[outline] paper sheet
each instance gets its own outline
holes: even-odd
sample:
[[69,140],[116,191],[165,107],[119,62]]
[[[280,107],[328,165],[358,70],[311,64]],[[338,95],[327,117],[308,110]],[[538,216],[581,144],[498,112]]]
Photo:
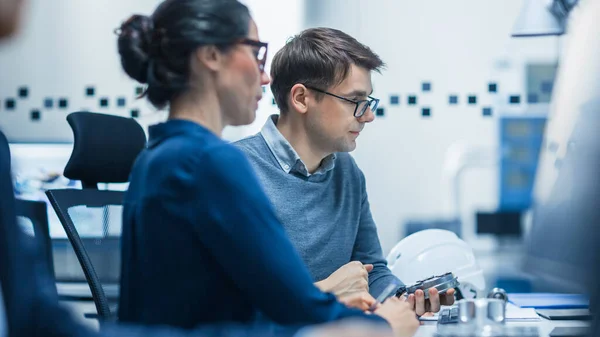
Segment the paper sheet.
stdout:
[[[521,308],[511,303],[507,303],[506,308],[505,317],[506,321],[514,322],[515,321],[535,321],[540,320],[540,318],[533,308]],[[430,316],[423,316],[419,317],[419,321],[437,321],[439,318],[439,313],[435,313],[434,315]]]
[[533,321],[540,320],[540,318],[533,308],[521,308],[511,303],[507,303],[506,308],[505,317],[506,321]]
[[419,321],[437,321],[439,318],[439,313],[436,313],[430,316],[421,316],[419,317]]

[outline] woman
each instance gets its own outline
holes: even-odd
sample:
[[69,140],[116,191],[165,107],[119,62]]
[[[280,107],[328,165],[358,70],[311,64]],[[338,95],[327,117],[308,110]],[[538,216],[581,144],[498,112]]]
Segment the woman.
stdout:
[[234,0],[167,0],[159,6],[151,17],[133,16],[121,26],[118,46],[124,70],[130,77],[148,85],[146,94],[150,102],[158,108],[169,107],[169,121],[150,127],[148,147],[142,152],[132,170],[129,189],[124,200],[122,274],[119,316],[122,321],[149,324],[167,324],[189,328],[201,323],[226,321],[251,322],[259,310],[279,324],[296,325],[314,324],[350,317],[359,317],[377,321],[387,320],[400,334],[411,335],[418,324],[408,305],[395,298],[380,306],[373,315],[366,315],[360,310],[350,309],[336,301],[334,295],[320,292],[314,285],[309,273],[278,222],[243,153],[219,138],[225,125],[245,125],[253,122],[263,86],[270,82],[263,70],[266,58],[267,44],[259,40],[256,26],[245,6]]

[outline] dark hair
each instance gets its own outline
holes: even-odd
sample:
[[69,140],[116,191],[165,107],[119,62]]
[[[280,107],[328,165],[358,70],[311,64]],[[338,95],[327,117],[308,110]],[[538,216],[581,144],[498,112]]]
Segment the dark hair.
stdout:
[[250,19],[248,8],[236,0],[167,0],[160,4],[151,17],[135,14],[122,24],[119,30],[118,46],[122,67],[129,76],[141,83],[148,84],[144,94],[155,107],[162,109],[170,102],[188,89],[191,55],[198,47],[206,45],[215,45],[224,51],[239,39],[247,36]]
[[[349,35],[339,30],[330,28],[312,28],[303,31],[298,35],[289,40],[286,45],[275,54],[271,66],[271,90],[281,113],[287,112],[288,108],[287,100],[291,88],[298,83],[326,90],[334,85],[340,84],[345,79],[352,64],[373,71],[379,71],[385,65],[378,55]],[[323,95],[317,92],[318,99]]]

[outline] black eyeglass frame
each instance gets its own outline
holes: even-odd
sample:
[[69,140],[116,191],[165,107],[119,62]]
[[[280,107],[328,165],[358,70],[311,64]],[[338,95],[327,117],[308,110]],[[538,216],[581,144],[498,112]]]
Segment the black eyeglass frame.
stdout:
[[[361,100],[357,101],[341,96],[337,95],[321,89],[314,87],[305,85],[308,89],[316,91],[336,98],[355,104],[354,117],[359,118],[363,116],[369,106],[375,102],[371,110],[374,113],[378,106],[379,105],[380,99],[370,96],[366,96],[370,99],[366,100]],[[359,105],[366,102],[366,103],[359,113],[358,109]]]

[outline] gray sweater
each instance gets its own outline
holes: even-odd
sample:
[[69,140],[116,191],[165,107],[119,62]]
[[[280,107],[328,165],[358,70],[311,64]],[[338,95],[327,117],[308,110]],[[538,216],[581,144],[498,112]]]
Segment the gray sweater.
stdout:
[[359,261],[365,264],[374,264],[373,270],[369,275],[370,294],[377,297],[387,285],[396,279],[386,265],[369,205],[364,176],[349,153],[336,153],[324,159],[315,173],[309,174],[298,155],[275,126],[277,115],[270,117],[260,133],[235,143],[247,156],[275,209],[276,214],[316,281],[325,279],[343,265],[351,261]]

